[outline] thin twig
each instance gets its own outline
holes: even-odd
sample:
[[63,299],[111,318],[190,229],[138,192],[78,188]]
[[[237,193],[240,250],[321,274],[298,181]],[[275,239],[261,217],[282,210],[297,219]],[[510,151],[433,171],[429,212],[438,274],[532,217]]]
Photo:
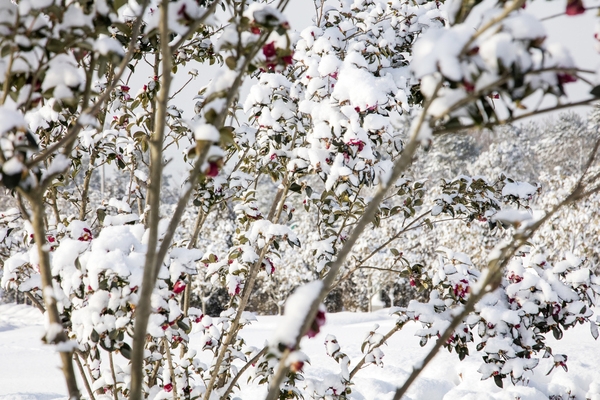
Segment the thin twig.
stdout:
[[[384,335],[378,343],[370,348],[371,351],[385,344],[388,339],[395,333],[402,328],[403,324],[397,324],[385,335]],[[362,368],[366,361],[367,356],[370,352],[367,352],[352,370],[349,375],[349,380],[351,380],[361,368]]]
[[442,127],[434,128],[433,134],[438,135],[462,131],[467,131],[471,129],[483,129],[485,128],[490,129],[496,126],[503,125],[515,122],[519,120],[527,118],[541,114],[584,105],[588,105],[594,101],[598,101],[598,97],[593,97],[587,99],[572,103],[560,104],[555,106],[540,110],[533,111],[529,113],[522,114],[518,116],[509,118],[495,122],[480,124],[465,125],[448,128]]
[[[545,21],[559,17],[566,15],[566,11],[565,13],[564,11],[559,13],[545,17],[540,19],[541,22]],[[590,7],[585,7],[585,11],[596,9],[599,9],[600,7],[600,6],[592,6]]]
[[242,375],[247,369],[258,361],[260,357],[266,353],[269,347],[265,347],[259,352],[240,369],[237,374],[233,379],[221,397],[221,398],[226,399],[231,392],[235,386],[237,382]]
[[163,337],[163,344],[165,352],[167,356],[167,360],[171,379],[171,383],[173,386],[172,390],[173,394],[173,400],[177,400],[177,387],[176,383],[175,374],[170,347],[166,337]]
[[77,365],[85,387],[89,397],[90,397],[90,400],[95,400],[95,398],[88,379],[86,374],[85,373],[81,360],[79,358],[79,353],[75,352],[74,354],[74,358]]
[[111,373],[113,381],[113,398],[114,400],[118,400],[118,394],[117,381],[116,374],[114,366],[113,356],[111,351],[108,351],[108,355]]
[[43,313],[45,312],[45,308],[44,307],[40,302],[40,301],[33,296],[30,292],[24,292],[25,295],[29,298],[33,305],[34,305]]
[[506,3],[504,10],[496,16],[488,21],[485,25],[478,29],[475,33],[464,46],[461,54],[465,54],[469,49],[474,42],[484,33],[489,29],[506,18],[509,14],[518,9],[522,7],[526,0],[516,0],[512,2],[507,4]]

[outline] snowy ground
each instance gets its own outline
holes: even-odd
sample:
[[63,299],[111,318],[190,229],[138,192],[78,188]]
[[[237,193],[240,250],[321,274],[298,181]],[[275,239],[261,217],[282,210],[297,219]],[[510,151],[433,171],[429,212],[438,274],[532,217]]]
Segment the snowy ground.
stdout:
[[[548,360],[542,360],[532,376],[528,387],[515,387],[507,382],[504,390],[497,389],[492,380],[481,381],[477,370],[481,362],[476,356],[459,363],[457,355],[442,351],[409,391],[409,399],[480,400],[491,399],[522,400],[547,399],[550,395],[563,394],[570,390],[575,399],[595,398],[592,393],[600,395],[600,343],[593,340],[587,326],[580,326],[574,330],[566,332],[563,341],[551,341],[553,352],[568,354],[568,374],[558,368],[548,376],[544,376],[549,369]],[[43,345],[40,340],[43,331],[42,316],[36,308],[20,305],[0,305],[0,400],[61,399],[66,398],[66,390],[59,368],[59,358],[51,347]],[[311,365],[305,366],[307,380],[322,381],[329,374],[340,372],[338,365],[326,355],[323,343],[327,333],[336,336],[344,352],[350,357],[354,364],[361,358],[360,345],[366,333],[376,324],[381,325],[378,332],[385,333],[393,326],[393,319],[387,315],[386,309],[373,313],[348,313],[328,314],[326,324],[319,335],[312,339],[303,339],[302,348],[311,357]],[[414,333],[418,326],[413,324],[396,333],[384,348],[384,369],[370,366],[356,374],[351,399],[390,399],[397,385],[403,381],[414,364],[422,359],[429,346],[420,348]],[[258,317],[258,322],[244,330],[246,338],[250,345],[260,346],[271,334],[280,320],[278,316]],[[248,387],[235,394],[243,399],[261,399],[264,392]],[[198,337],[192,335],[192,345],[197,345]]]

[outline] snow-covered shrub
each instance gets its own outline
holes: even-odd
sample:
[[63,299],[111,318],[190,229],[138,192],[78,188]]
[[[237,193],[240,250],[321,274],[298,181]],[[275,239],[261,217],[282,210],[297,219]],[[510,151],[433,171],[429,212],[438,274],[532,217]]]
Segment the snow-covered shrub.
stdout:
[[[48,314],[46,341],[57,345],[71,398],[79,397],[73,362],[79,366],[88,395],[139,398],[230,398],[247,372],[255,384],[269,386],[268,398],[346,398],[351,392],[352,378],[366,365],[384,366],[381,347],[387,337],[374,328],[366,335],[362,360],[352,368],[335,337],[327,337],[326,350],[340,366],[340,374],[303,384],[303,369],[309,358],[299,349],[302,336],[314,336],[326,322],[327,294],[354,297],[353,306],[375,301],[380,290],[398,283],[426,292],[431,302],[412,304],[400,311],[397,330],[410,318],[426,324],[420,333],[424,342],[438,336],[462,358],[468,356],[467,343],[477,340],[484,352],[483,377],[494,376],[497,382],[510,375],[515,383],[534,367],[536,354],[547,349],[544,335],[590,320],[591,305],[596,304],[597,282],[584,263],[567,252],[565,264],[540,250],[553,238],[539,226],[559,210],[549,208],[545,218],[531,206],[541,187],[493,170],[485,178],[474,168],[494,166],[525,155],[504,143],[487,149],[499,155],[492,164],[474,163],[472,175],[431,177],[442,168],[409,168],[416,157],[427,158],[436,136],[467,128],[489,127],[521,117],[525,102],[537,92],[563,101],[564,86],[580,74],[565,48],[547,43],[543,24],[521,7],[525,2],[484,2],[480,18],[470,14],[477,3],[401,0],[316,1],[315,25],[293,34],[283,12],[287,2],[154,0],[129,3],[99,0],[61,5],[53,1],[24,0],[0,4],[0,182],[16,196],[15,206],[0,216],[0,249],[3,257],[2,287],[27,292]],[[243,329],[254,320],[255,294],[270,298],[279,311],[285,303],[285,323],[262,349],[246,346]],[[573,182],[575,190],[558,194],[549,203],[571,206],[598,192],[596,165],[580,169],[584,179]],[[205,87],[197,87],[193,115],[185,114],[181,97],[199,75],[193,66],[218,63],[222,67]],[[178,157],[188,163],[183,187],[171,190],[163,183],[165,158]],[[214,293],[228,294],[218,315],[208,315],[206,304]],[[428,234],[446,242],[440,265]],[[255,77],[246,99],[237,99],[244,78]],[[110,189],[98,168],[113,167]],[[190,346],[189,334],[195,332],[202,335],[197,351]],[[567,15],[580,13],[581,1],[570,1]],[[550,154],[549,143],[540,141],[536,151]],[[460,238],[476,234],[480,241],[460,244]],[[563,366],[567,357],[553,354],[557,366]],[[487,252],[496,246],[489,258],[489,269],[482,267]],[[188,80],[180,85],[175,78],[187,71]],[[192,305],[193,293],[200,298],[201,306]],[[588,220],[576,217],[577,227]]]
[[[529,248],[512,260],[506,270],[500,287],[493,292],[485,295],[472,312],[454,331],[444,346],[456,352],[461,360],[469,355],[468,343],[476,343],[476,349],[485,353],[480,370],[483,379],[493,378],[498,386],[502,387],[504,378],[510,377],[513,384],[527,379],[527,371],[534,369],[539,363],[539,357],[554,357],[554,367],[559,366],[567,370],[567,355],[553,354],[551,349],[546,343],[546,334],[551,332],[556,339],[561,339],[563,331],[577,324],[589,323],[593,337],[598,338],[598,324],[592,317],[600,289],[598,277],[591,272],[585,261],[568,252],[563,260],[554,265],[550,264],[545,255]],[[432,287],[429,303],[412,302],[407,307],[394,310],[403,324],[407,319],[421,322],[424,328],[416,333],[421,339],[421,345],[425,345],[431,338],[439,337],[455,314],[455,308],[462,306],[479,280],[480,274],[466,254],[442,249],[445,254],[440,257],[441,266],[428,279]]]

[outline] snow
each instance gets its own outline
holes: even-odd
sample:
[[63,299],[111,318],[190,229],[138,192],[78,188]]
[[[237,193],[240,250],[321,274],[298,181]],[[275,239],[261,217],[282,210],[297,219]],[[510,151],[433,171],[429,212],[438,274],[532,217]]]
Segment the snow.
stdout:
[[381,104],[385,104],[387,101],[386,93],[398,91],[390,74],[382,77],[375,77],[366,70],[358,68],[347,63],[342,69],[339,74],[338,80],[333,92],[332,97],[341,102],[348,100],[353,107],[357,107],[362,110]]
[[532,215],[528,211],[524,210],[520,210],[509,208],[500,211],[493,215],[493,220],[500,221],[509,224],[518,224],[523,221],[531,219]]
[[502,191],[502,196],[513,196],[522,199],[529,199],[536,193],[537,189],[536,187],[526,182],[508,182],[505,186]]
[[50,66],[42,84],[42,90],[45,91],[54,88],[53,96],[59,99],[72,97],[73,95],[71,88],[78,89],[83,82],[84,81],[83,72],[77,68],[77,63],[73,57],[65,54],[58,55],[49,62]]
[[43,178],[66,171],[71,165],[71,160],[62,154],[59,154],[55,156],[50,165],[43,175]]
[[10,175],[16,175],[22,172],[24,168],[24,166],[21,162],[17,157],[14,157],[10,159],[2,166],[2,170],[5,174]]
[[[412,386],[405,399],[410,400],[426,399],[431,400],[485,400],[489,399],[500,400],[547,400],[549,396],[571,387],[577,397],[584,399],[587,393],[597,395],[600,391],[600,371],[592,365],[600,356],[600,346],[592,339],[587,326],[579,326],[573,330],[566,331],[562,341],[549,340],[554,352],[568,354],[569,373],[557,368],[549,376],[545,376],[553,360],[543,358],[531,376],[529,387],[506,384],[504,391],[497,388],[491,379],[483,380],[477,370],[482,362],[479,358],[468,358],[460,363],[456,355],[442,350]],[[0,389],[0,400],[38,400],[67,399],[67,392],[60,370],[60,360],[55,347],[42,344],[40,340],[44,330],[42,314],[34,307],[4,303],[0,308]],[[380,325],[378,332],[385,333],[393,327],[395,319],[389,316],[389,308],[373,313],[345,313],[327,314],[327,322],[315,338],[303,341],[301,349],[310,359],[310,365],[305,364],[304,369],[307,384],[313,387],[324,385],[341,367],[327,354],[326,341],[331,334],[336,337],[341,350],[350,358],[352,368],[363,355],[360,349],[364,336],[371,330],[374,324]],[[433,343],[420,347],[414,334],[419,325],[409,322],[401,331],[396,333],[382,348],[384,369],[371,365],[358,372],[353,381],[351,399],[391,399],[397,385],[403,382],[411,371],[415,361],[423,358]],[[272,332],[283,324],[285,317],[269,316],[258,316],[257,321],[241,332],[248,345],[262,347],[265,337],[272,336]],[[245,386],[246,379],[241,378],[241,391],[234,392],[234,396],[244,399],[264,398],[266,387]],[[200,350],[202,334],[191,333],[192,348]],[[163,319],[159,317],[150,325],[158,328]],[[295,357],[304,359],[300,353]],[[472,348],[472,354],[478,353]]]
[[0,134],[3,134],[15,128],[23,128],[27,126],[27,125],[23,116],[20,112],[11,109],[5,106],[0,106]]
[[219,132],[216,127],[210,124],[206,124],[196,127],[195,132],[195,139],[198,141],[207,141],[216,143],[220,141],[220,136]]
[[107,55],[110,53],[114,53],[123,56],[124,52],[123,48],[119,42],[115,39],[102,34],[101,34],[94,44],[94,50],[99,52],[102,55]]
[[323,285],[322,281],[314,281],[297,288],[291,296],[286,301],[284,316],[284,320],[279,325],[271,341],[272,346],[276,346],[280,343],[284,344],[292,348],[295,346],[296,339],[304,321],[304,317],[307,315],[314,300],[319,294]]

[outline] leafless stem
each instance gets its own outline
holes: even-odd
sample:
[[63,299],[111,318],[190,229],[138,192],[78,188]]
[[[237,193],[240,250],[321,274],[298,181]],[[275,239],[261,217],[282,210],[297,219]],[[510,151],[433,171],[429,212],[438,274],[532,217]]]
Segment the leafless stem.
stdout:
[[[32,211],[32,223],[35,241],[38,252],[40,273],[41,277],[43,298],[48,317],[49,323],[53,325],[62,326],[62,322],[58,310],[56,298],[54,294],[53,281],[46,239],[44,220],[45,213],[42,194],[39,190],[35,190],[30,193],[25,192],[21,190],[22,194],[26,196],[31,205]],[[60,355],[62,362],[62,370],[65,378],[70,399],[79,399],[80,395],[73,366],[73,362],[72,351],[61,351]],[[63,328],[55,337],[49,339],[54,343],[60,343],[65,342],[69,339]]]
[[114,365],[113,357],[112,352],[108,351],[108,355],[111,373],[113,381],[113,398],[114,400],[118,400],[118,395],[117,380]]
[[503,11],[493,18],[491,19],[484,25],[476,31],[476,32],[463,47],[462,54],[465,54],[469,49],[472,44],[484,33],[489,29],[503,20],[511,13],[516,10],[522,7],[526,0],[518,0],[506,4]]
[[467,131],[471,129],[481,129],[486,128],[490,129],[499,125],[503,125],[515,122],[519,120],[542,114],[546,113],[579,106],[586,105],[598,100],[598,98],[594,97],[572,103],[561,104],[543,109],[534,111],[494,122],[478,124],[465,125],[447,128],[445,127],[440,127],[434,130],[433,134],[437,135],[461,131]]
[[[201,229],[206,219],[207,213],[205,213],[200,209],[197,217],[195,222],[193,234],[188,244],[187,249],[193,249],[196,245],[197,239]],[[183,296],[183,315],[188,316],[189,309],[191,300],[191,281],[186,287]],[[183,346],[181,356],[183,356]],[[190,277],[188,274],[188,279]]]
[[[226,338],[217,357],[212,375],[207,388],[207,394],[213,389],[221,365],[228,348],[231,344],[236,336],[240,326],[239,322],[242,314],[249,300],[250,295],[254,286],[258,272],[267,253],[271,244],[270,240],[261,250],[258,260],[251,266],[248,280],[245,284],[237,311]],[[272,203],[267,219],[271,222],[276,222],[282,210],[286,194],[289,187],[289,183],[286,176],[283,183],[284,187],[279,189]],[[208,396],[206,395],[204,399],[208,400]]]
[[148,203],[149,207],[148,218],[149,233],[142,285],[142,289],[136,313],[131,363],[131,400],[141,400],[142,396],[143,368],[144,351],[147,327],[151,310],[150,300],[156,282],[155,265],[162,263],[162,259],[157,260],[158,227],[160,219],[159,208],[163,166],[162,159],[162,146],[167,115],[167,106],[171,81],[171,68],[172,58],[167,39],[169,35],[168,18],[169,0],[163,0],[160,8],[161,12],[159,26],[161,52],[163,56],[161,61],[163,70],[161,89],[157,103],[156,122],[153,135],[150,141],[150,183],[148,193]]
[[269,347],[265,347],[259,352],[240,369],[237,374],[233,379],[221,397],[225,400],[232,391],[236,384],[239,379],[248,368],[257,362],[260,358],[262,356],[267,352],[268,348]]
[[89,164],[88,169],[85,174],[83,185],[83,189],[81,197],[80,213],[79,218],[82,222],[85,219],[87,207],[89,201],[88,197],[89,187],[94,170],[93,166],[97,156],[97,151],[93,150],[90,156]]
[[[395,333],[402,328],[403,325],[397,324],[384,336],[383,336],[379,343],[371,347],[371,351],[385,344],[388,339]],[[349,375],[350,381],[356,374],[364,365],[366,361],[367,353],[362,358],[352,370]]]
[[[559,17],[566,15],[566,13],[565,12],[561,12],[559,13],[545,17],[540,19],[540,21],[545,21]],[[585,7],[585,11],[596,9],[599,9],[600,7],[600,6],[591,6],[589,7]]]
[[271,242],[269,241],[263,248],[256,263],[251,266],[249,277],[244,287],[238,308],[238,310],[227,335],[221,345],[219,353],[215,362],[211,376],[204,399],[208,400],[216,382],[216,380],[219,375],[220,367],[228,350],[229,347],[233,342],[238,332],[240,326],[239,322],[243,311],[247,304],[251,293],[251,289],[254,285],[255,280],[261,265],[268,251]]
[[95,400],[95,398],[88,379],[84,369],[78,353],[74,353],[74,358],[83,381],[90,400]]
[[36,299],[34,295],[33,295],[29,292],[24,292],[28,299],[29,298],[33,305],[34,305],[43,313],[45,312],[45,308],[44,307],[40,302],[40,301]]
[[163,344],[167,358],[168,365],[171,379],[171,382],[173,386],[172,390],[173,396],[173,400],[177,400],[177,388],[174,369],[173,364],[172,357],[169,344],[166,338],[167,337],[163,337]]
[[[425,102],[423,108],[411,126],[411,136],[401,155],[395,162],[388,181],[381,184],[377,192],[370,202],[348,238],[340,250],[336,259],[331,263],[329,272],[323,280],[323,285],[319,295],[313,301],[295,341],[294,348],[298,347],[301,339],[310,328],[316,316],[319,305],[329,292],[342,266],[358,239],[366,228],[373,220],[388,190],[392,187],[402,174],[412,163],[420,142],[419,134],[424,124],[429,122],[425,118],[432,101],[437,96],[442,84],[438,83],[430,99]],[[290,350],[286,350],[280,360],[279,365],[272,379],[266,400],[275,400],[279,395],[279,388],[289,369],[285,362]]]
[[385,248],[391,243],[399,238],[403,234],[412,229],[413,224],[414,224],[423,218],[431,213],[431,211],[427,211],[416,218],[408,224],[408,225],[392,236],[382,244],[375,249],[367,256],[356,263],[356,266],[349,271],[343,276],[334,284],[331,286],[333,287],[337,286],[341,282],[346,279],[356,271],[360,268],[363,268],[363,264],[371,258],[380,251]]

